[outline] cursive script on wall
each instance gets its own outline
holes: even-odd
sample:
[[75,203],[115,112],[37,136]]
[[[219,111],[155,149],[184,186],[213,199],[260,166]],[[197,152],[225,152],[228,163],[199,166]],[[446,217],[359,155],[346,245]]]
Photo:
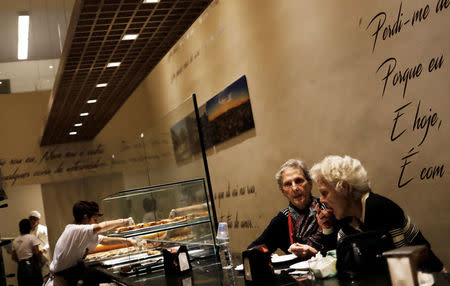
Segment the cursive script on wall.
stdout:
[[[413,63],[403,63],[400,57],[388,56],[381,60],[375,72],[379,79],[381,89],[381,97],[390,96],[400,87],[402,103],[398,106],[394,107],[391,128],[389,132],[389,138],[391,142],[400,142],[408,133],[417,139],[415,145],[408,148],[405,153],[400,155],[400,168],[396,187],[400,189],[411,183],[414,179],[427,180],[441,179],[445,173],[445,164],[441,162],[433,162],[426,165],[413,167],[414,161],[418,154],[425,151],[421,149],[434,135],[435,139],[442,130],[443,122],[441,118],[439,108],[432,107],[424,98],[413,100],[408,98],[408,88],[413,83],[427,80],[437,73],[441,73],[446,64],[446,57],[443,52],[439,54],[430,54],[424,62],[419,60]],[[387,12],[382,11],[373,16],[368,23],[366,29],[372,42],[372,54],[381,43],[394,38],[399,38],[402,32],[431,22],[433,15],[440,16],[448,12],[450,0],[438,0],[433,4],[426,4],[421,7],[413,9],[411,13],[406,12],[401,1],[395,16],[390,17]],[[448,33],[444,27],[443,32]]]

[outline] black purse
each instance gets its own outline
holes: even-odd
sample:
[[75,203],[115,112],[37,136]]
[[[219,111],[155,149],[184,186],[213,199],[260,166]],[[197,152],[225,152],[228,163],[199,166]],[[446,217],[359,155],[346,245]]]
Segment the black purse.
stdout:
[[362,277],[382,273],[388,275],[389,271],[387,265],[386,259],[382,255],[383,252],[395,248],[391,237],[387,232],[373,231],[368,232],[363,232],[345,236],[342,240],[338,241],[336,253],[337,255],[337,262],[336,266],[338,271],[338,275],[343,278],[348,278],[352,279],[356,277]]

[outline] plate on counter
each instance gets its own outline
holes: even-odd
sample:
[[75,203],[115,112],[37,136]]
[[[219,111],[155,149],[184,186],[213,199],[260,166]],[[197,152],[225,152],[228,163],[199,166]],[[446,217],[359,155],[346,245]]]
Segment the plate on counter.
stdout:
[[310,268],[309,265],[308,261],[302,261],[297,263],[296,263],[290,266],[289,268],[299,270],[308,270]]
[[282,255],[280,256],[276,254],[274,254],[271,258],[271,262],[275,264],[278,263],[282,263],[290,261],[297,259],[297,256],[294,254]]

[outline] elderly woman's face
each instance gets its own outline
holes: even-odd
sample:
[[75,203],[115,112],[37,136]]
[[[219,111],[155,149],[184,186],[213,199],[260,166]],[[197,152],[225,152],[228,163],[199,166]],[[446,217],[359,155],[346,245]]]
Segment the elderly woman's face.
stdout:
[[321,195],[319,200],[323,203],[326,204],[327,208],[332,210],[336,218],[339,219],[346,217],[347,206],[348,204],[347,195],[348,191],[338,191],[333,187],[325,180],[321,179],[317,183],[318,188]]
[[311,199],[311,182],[307,181],[304,175],[302,170],[294,168],[287,168],[282,175],[282,191],[286,198],[295,206],[300,210],[304,209],[310,205]]

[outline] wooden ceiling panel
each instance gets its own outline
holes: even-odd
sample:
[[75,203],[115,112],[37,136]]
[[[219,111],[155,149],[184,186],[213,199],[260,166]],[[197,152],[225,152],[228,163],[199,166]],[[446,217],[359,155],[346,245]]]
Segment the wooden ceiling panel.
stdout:
[[[158,3],[142,3],[142,0],[78,0],[75,4],[70,25],[53,92],[51,108],[41,141],[41,146],[88,140],[92,140],[109,121],[141,82],[213,0],[162,0]],[[134,40],[122,41],[124,34],[139,34],[138,38]],[[107,68],[107,63],[120,62],[120,66]],[[86,100],[97,99],[97,103],[88,104]],[[81,112],[89,112],[87,117],[79,117]],[[106,87],[95,87],[101,83],[107,83]],[[82,127],[74,127],[74,123],[83,123]],[[68,135],[72,131],[76,131],[78,135]]]

